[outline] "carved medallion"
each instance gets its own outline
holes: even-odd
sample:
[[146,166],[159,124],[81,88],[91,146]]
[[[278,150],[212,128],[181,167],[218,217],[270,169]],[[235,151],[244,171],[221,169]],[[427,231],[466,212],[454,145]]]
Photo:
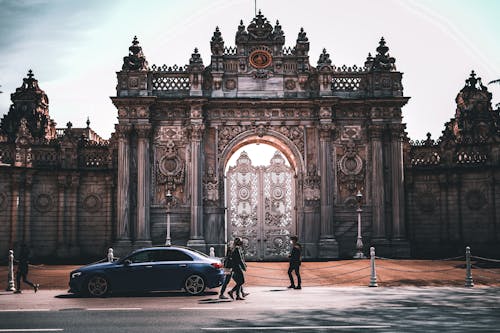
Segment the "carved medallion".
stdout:
[[94,213],[99,211],[101,209],[102,205],[102,201],[98,195],[94,194],[89,194],[84,198],[83,203],[83,208],[88,212]]
[[417,197],[417,204],[419,208],[422,212],[427,213],[429,214],[434,212],[436,205],[436,201],[437,201],[435,196],[432,192],[428,191],[424,192],[421,192]]
[[472,210],[478,210],[482,208],[486,205],[487,201],[485,194],[481,191],[476,189],[474,189],[467,192],[465,197],[468,208]]
[[47,194],[39,194],[35,200],[35,209],[40,212],[47,212],[51,210],[53,205],[53,201],[51,196]]
[[249,59],[250,65],[255,68],[260,69],[268,67],[271,63],[272,61],[272,57],[270,53],[268,51],[264,50],[255,50],[250,54]]

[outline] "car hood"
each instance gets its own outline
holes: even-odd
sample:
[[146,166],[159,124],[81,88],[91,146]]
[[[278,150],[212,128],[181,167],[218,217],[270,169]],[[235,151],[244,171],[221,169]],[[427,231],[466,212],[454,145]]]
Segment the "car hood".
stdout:
[[88,271],[97,269],[101,269],[111,267],[116,265],[116,263],[104,262],[105,263],[88,264],[90,265],[83,266],[75,270],[76,271],[83,271],[81,272]]

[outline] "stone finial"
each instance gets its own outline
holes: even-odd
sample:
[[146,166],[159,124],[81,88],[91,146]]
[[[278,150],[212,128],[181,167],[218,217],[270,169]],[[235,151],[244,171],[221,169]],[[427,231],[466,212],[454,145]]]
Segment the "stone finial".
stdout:
[[142,50],[142,46],[139,46],[139,42],[136,35],[134,36],[132,44],[129,48],[129,55],[123,58],[122,70],[148,70],[148,64]]
[[285,40],[284,31],[283,33],[282,27],[277,19],[276,22],[273,33],[272,34],[272,39],[281,43],[284,44]]
[[72,122],[69,121],[66,125],[67,127],[67,129],[71,129],[73,125]]
[[272,25],[270,23],[259,9],[259,12],[248,26],[247,30],[249,35],[249,39],[262,41],[263,40],[269,40],[270,37],[272,37],[273,29]]
[[239,24],[235,39],[236,43],[236,44],[243,43],[247,41],[248,41],[248,33],[245,28],[245,25],[243,24],[243,20],[240,20],[240,24]]
[[217,26],[215,30],[210,43],[212,55],[223,55],[224,51],[224,41],[221,34],[219,27]]
[[87,129],[91,128],[90,127],[90,122],[89,117],[87,117],[86,126],[87,124]]
[[195,48],[193,53],[192,54],[190,59],[189,62],[190,65],[199,64],[203,64],[203,61],[200,54],[198,50],[198,48]]
[[331,66],[332,62],[330,58],[330,56],[328,52],[327,54],[326,48],[323,48],[322,54],[321,52],[317,65],[319,70],[320,69],[324,67],[328,67]]
[[[376,71],[390,71],[395,70],[395,58],[392,57],[387,53],[389,49],[386,44],[384,37],[382,37],[377,48],[377,53],[369,69]],[[367,61],[368,63],[368,58]]]

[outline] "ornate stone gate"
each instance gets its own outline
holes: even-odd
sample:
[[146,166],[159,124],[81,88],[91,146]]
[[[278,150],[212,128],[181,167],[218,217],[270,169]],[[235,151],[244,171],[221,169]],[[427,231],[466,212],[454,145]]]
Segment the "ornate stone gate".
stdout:
[[228,209],[227,230],[228,238],[242,237],[247,258],[251,260],[277,260],[286,258],[290,249],[290,236],[296,233],[295,224],[295,208],[294,173],[290,166],[286,166],[284,157],[277,150],[268,166],[255,167],[247,154],[242,152],[235,167],[230,167],[227,173],[227,205]]
[[[301,28],[293,46],[285,47],[285,34],[278,22],[274,26],[260,13],[246,26],[241,22],[237,29],[234,47],[226,47],[220,30],[216,28],[210,43],[211,51],[210,64],[206,66],[196,48],[186,66],[149,65],[138,41],[134,39],[118,76],[117,96],[111,98],[118,110],[117,141],[117,169],[116,249],[164,243],[167,211],[165,195],[171,192],[176,206],[170,208],[173,243],[190,246],[204,251],[213,246],[219,256],[224,252],[228,220],[240,213],[226,205],[225,168],[228,158],[241,147],[252,142],[268,143],[284,154],[294,171],[292,185],[296,191],[288,208],[282,207],[279,200],[273,201],[271,191],[267,208],[264,193],[259,200],[263,203],[255,213],[259,215],[264,229],[254,230],[249,241],[252,257],[267,259],[281,256],[287,251],[289,233],[297,233],[304,247],[304,256],[311,258],[334,258],[348,255],[355,250],[356,232],[353,203],[358,190],[364,194],[364,237],[367,243],[377,244],[379,253],[384,254],[384,248],[405,256],[408,245],[405,241],[402,160],[404,126],[401,122],[401,108],[409,98],[403,97],[401,81],[402,74],[395,69],[395,59],[389,56],[385,41],[381,38],[375,57],[369,56],[363,66],[335,66],[325,49],[319,56],[316,67],[310,64],[308,36]],[[271,232],[271,222],[276,223],[290,223]],[[231,233],[239,234],[244,232],[236,223]],[[265,174],[274,174],[267,168],[261,181],[265,193]],[[291,208],[290,220],[282,219]]]

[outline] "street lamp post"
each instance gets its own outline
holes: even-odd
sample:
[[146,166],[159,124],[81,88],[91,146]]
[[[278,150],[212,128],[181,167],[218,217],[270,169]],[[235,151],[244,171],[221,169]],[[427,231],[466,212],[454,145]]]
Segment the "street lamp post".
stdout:
[[173,200],[174,199],[172,194],[170,190],[168,189],[165,197],[166,197],[167,217],[166,239],[165,244],[167,246],[171,246],[170,226],[170,211],[172,206]]
[[366,258],[364,254],[363,253],[363,245],[361,231],[361,215],[362,211],[361,204],[363,196],[359,190],[358,191],[357,195],[356,193],[357,205],[358,203],[357,208],[356,213],[357,211],[357,236],[356,247],[357,251],[353,258],[356,259],[362,259]]

